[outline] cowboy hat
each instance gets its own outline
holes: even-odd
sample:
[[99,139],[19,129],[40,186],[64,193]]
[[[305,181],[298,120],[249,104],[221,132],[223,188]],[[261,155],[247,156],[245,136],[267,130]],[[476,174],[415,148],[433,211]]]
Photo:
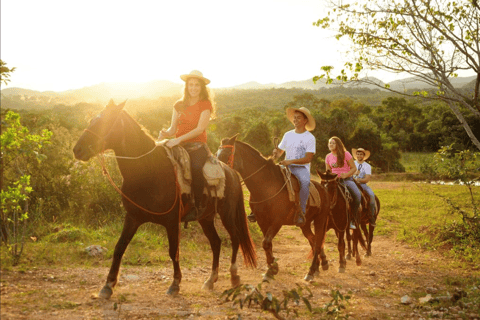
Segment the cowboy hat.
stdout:
[[286,114],[289,121],[293,123],[294,115],[296,111],[300,112],[305,115],[305,116],[308,120],[305,126],[306,130],[310,131],[314,130],[316,125],[314,117],[313,117],[308,109],[304,107],[299,107],[301,108],[287,108],[286,110]]
[[362,148],[357,148],[359,149],[353,148],[352,149],[352,156],[353,156],[355,160],[357,160],[356,155],[357,151],[363,152],[364,154],[364,159],[362,160],[366,161],[369,158],[371,153],[369,153],[371,152]]
[[181,79],[186,82],[189,78],[196,78],[202,80],[207,86],[210,82],[210,80],[204,77],[203,76],[202,72],[201,72],[197,70],[194,70],[189,73],[190,74],[185,74],[180,76]]

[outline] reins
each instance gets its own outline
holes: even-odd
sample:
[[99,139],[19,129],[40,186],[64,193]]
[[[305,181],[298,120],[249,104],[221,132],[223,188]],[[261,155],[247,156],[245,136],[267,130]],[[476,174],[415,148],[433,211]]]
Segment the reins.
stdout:
[[[176,168],[174,167],[175,182],[176,186],[175,200],[171,208],[164,212],[155,212],[147,209],[135,202],[126,195],[122,191],[114,182],[105,165],[105,137],[102,137],[96,133],[88,129],[84,129],[84,131],[94,135],[102,142],[103,142],[102,151],[96,155],[102,168],[104,175],[106,175],[110,183],[119,194],[130,202],[138,208],[148,213],[156,215],[162,215],[170,213],[176,205],[180,198],[179,219],[180,219],[182,215],[184,209],[183,204],[181,200],[181,191],[180,186],[177,179]],[[140,156],[136,157],[109,156],[121,159],[130,159],[132,160],[139,159],[151,153],[156,149],[157,144],[153,149],[146,153]],[[110,133],[109,131],[106,136]],[[95,152],[92,150],[93,154]],[[91,146],[88,147],[91,149]]]

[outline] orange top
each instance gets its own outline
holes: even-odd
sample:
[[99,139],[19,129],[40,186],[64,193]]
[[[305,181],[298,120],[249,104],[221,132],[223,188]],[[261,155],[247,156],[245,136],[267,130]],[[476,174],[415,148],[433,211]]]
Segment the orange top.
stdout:
[[[182,111],[178,111],[180,115],[177,127],[176,138],[182,136],[196,128],[200,119],[200,116],[203,111],[208,110],[212,111],[213,109],[210,101],[206,100],[202,100],[193,105],[186,108]],[[182,142],[184,143],[191,142],[207,142],[207,135],[205,130],[199,135],[191,139]]]

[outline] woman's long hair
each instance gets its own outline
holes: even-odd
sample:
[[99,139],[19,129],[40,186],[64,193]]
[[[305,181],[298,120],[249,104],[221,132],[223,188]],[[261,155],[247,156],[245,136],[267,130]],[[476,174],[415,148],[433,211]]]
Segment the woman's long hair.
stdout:
[[[214,99],[214,94],[212,90],[206,86],[205,82],[198,78],[194,78],[199,80],[200,86],[201,84],[200,100],[207,100],[211,103],[212,107],[212,111],[211,114],[210,119],[215,119],[216,117],[216,107]],[[188,81],[193,78],[187,78],[185,82],[184,92],[183,96],[181,100],[183,101],[183,109],[187,108],[187,103],[190,97],[188,90]]]
[[336,143],[336,152],[337,160],[336,164],[338,168],[342,168],[344,165],[345,158],[345,154],[346,150],[340,138],[334,136],[330,138],[330,140],[334,140]]

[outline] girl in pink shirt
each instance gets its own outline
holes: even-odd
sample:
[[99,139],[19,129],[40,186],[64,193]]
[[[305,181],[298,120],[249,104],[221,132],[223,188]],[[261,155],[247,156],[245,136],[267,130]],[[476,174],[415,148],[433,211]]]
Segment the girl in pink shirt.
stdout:
[[330,138],[328,143],[328,147],[331,152],[327,155],[325,160],[326,166],[326,170],[335,173],[340,179],[340,183],[344,184],[353,196],[352,211],[353,216],[350,225],[350,229],[355,229],[359,222],[358,211],[361,199],[361,194],[352,177],[357,170],[352,156],[345,148],[340,138],[335,136]]

